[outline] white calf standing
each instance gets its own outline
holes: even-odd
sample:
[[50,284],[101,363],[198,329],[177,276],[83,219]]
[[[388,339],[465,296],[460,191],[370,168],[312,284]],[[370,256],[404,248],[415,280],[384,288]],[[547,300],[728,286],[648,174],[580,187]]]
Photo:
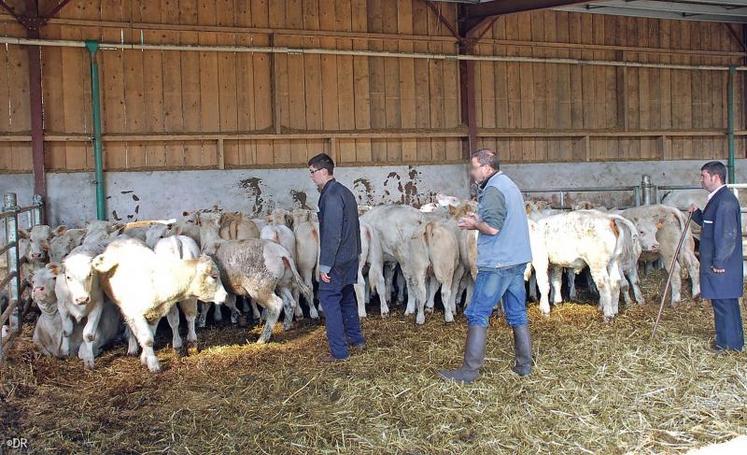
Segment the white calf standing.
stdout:
[[[299,273],[302,277],[304,282],[309,289],[313,289],[313,279],[319,258],[319,226],[311,211],[306,209],[296,209],[292,212],[293,222],[293,230],[296,241],[296,265]],[[309,306],[310,316],[313,319],[318,319],[319,315],[314,302],[306,302]]]
[[381,317],[387,317],[389,313],[389,309],[387,303],[388,294],[383,271],[383,253],[380,241],[372,227],[364,221],[360,221],[361,251],[361,255],[359,259],[358,280],[354,287],[358,306],[358,313],[360,317],[366,317],[367,315],[365,306],[367,302],[365,289],[366,285],[363,273],[364,267],[368,264],[368,283],[374,293],[378,294],[380,301],[380,311]]
[[167,314],[177,302],[195,298],[220,304],[226,299],[226,292],[221,282],[219,270],[214,262],[208,256],[202,256],[198,259],[183,260],[157,254],[144,243],[135,239],[121,239],[113,242],[91,262],[93,267],[99,273],[102,286],[106,293],[119,308],[130,330],[130,353],[132,349],[134,335],[142,349],[141,363],[147,366],[151,372],[160,372],[160,365],[153,349],[153,338],[158,321]]
[[[181,337],[179,333],[179,313],[176,305],[172,306],[166,316],[169,324],[172,330],[172,346],[178,353],[183,354],[191,348],[197,349],[196,320],[197,316],[197,306],[198,302],[196,297],[190,297],[186,299],[178,302],[178,306],[184,313],[188,328],[186,349],[183,349],[183,345]],[[174,259],[189,260],[199,259],[200,255],[200,250],[196,242],[189,237],[181,235],[176,236],[168,236],[163,238],[158,241],[153,249],[157,255]]]
[[63,333],[61,351],[64,356],[70,355],[70,346],[74,328],[74,320],[79,323],[85,318],[86,322],[83,331],[83,343],[80,354],[86,368],[94,368],[96,332],[103,312],[103,294],[99,284],[99,277],[92,265],[93,258],[105,250],[105,244],[92,242],[76,247],[62,262],[59,267],[52,270],[57,278],[55,282],[55,291],[58,301],[58,307],[62,323],[62,329]]

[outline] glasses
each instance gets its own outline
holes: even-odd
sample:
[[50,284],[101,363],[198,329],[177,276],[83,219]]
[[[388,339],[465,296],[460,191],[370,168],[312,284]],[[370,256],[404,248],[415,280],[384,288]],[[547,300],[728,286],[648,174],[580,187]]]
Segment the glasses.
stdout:
[[318,169],[312,170],[311,168],[309,171],[311,175],[313,175],[317,172],[322,170],[323,169],[325,168],[320,168]]

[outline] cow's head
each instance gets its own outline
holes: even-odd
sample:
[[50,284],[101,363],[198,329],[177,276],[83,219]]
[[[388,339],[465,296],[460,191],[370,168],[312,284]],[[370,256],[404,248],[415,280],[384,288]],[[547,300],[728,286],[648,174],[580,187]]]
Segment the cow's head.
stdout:
[[196,260],[196,268],[194,277],[191,283],[190,293],[200,300],[206,302],[213,302],[217,304],[222,304],[225,302],[227,295],[226,291],[221,281],[219,269],[215,262],[209,256],[203,255]]
[[86,305],[92,300],[92,292],[96,271],[93,267],[91,256],[84,254],[76,254],[74,253],[66,257],[62,263],[61,278],[64,279],[70,295],[72,303],[79,305]]
[[31,278],[32,288],[32,299],[42,311],[48,314],[57,312],[57,301],[55,293],[55,284],[57,276],[60,270],[60,266],[55,263],[50,263],[34,272]]
[[660,249],[660,245],[656,238],[657,231],[661,227],[660,224],[652,220],[643,218],[638,218],[632,220],[636,227],[639,241],[643,252],[658,253]]

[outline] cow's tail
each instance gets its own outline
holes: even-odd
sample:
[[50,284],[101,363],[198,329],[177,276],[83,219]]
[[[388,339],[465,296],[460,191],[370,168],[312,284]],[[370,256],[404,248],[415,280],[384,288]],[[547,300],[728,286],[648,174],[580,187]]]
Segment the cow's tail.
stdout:
[[288,254],[281,257],[285,266],[285,267],[291,271],[293,276],[293,286],[301,292],[305,298],[307,302],[313,302],[313,293],[311,289],[306,285],[303,279],[298,272],[294,262],[292,258]]

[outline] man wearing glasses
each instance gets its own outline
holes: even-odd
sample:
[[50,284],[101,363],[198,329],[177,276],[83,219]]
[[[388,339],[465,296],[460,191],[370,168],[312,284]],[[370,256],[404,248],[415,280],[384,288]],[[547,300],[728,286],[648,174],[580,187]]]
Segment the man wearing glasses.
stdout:
[[319,289],[319,299],[324,313],[327,338],[331,355],[325,360],[332,361],[347,361],[349,345],[356,349],[365,348],[365,341],[361,331],[353,285],[357,280],[359,255],[361,254],[360,233],[357,204],[353,193],[333,177],[334,162],[326,153],[315,155],[308,163],[311,179],[320,191],[319,205],[320,250],[319,265],[320,278]]
[[499,161],[496,153],[488,149],[480,149],[471,155],[471,175],[479,185],[478,200],[478,214],[473,214],[459,220],[460,229],[478,230],[477,261],[478,271],[471,300],[464,313],[469,323],[462,367],[455,370],[438,372],[443,379],[465,383],[472,383],[477,379],[485,357],[486,338],[490,315],[494,307],[502,299],[506,321],[513,329],[515,353],[515,364],[511,370],[521,376],[529,375],[532,368],[531,345],[526,308],[526,294],[523,277],[526,265],[531,259],[528,225],[522,194],[514,182],[499,170]]

